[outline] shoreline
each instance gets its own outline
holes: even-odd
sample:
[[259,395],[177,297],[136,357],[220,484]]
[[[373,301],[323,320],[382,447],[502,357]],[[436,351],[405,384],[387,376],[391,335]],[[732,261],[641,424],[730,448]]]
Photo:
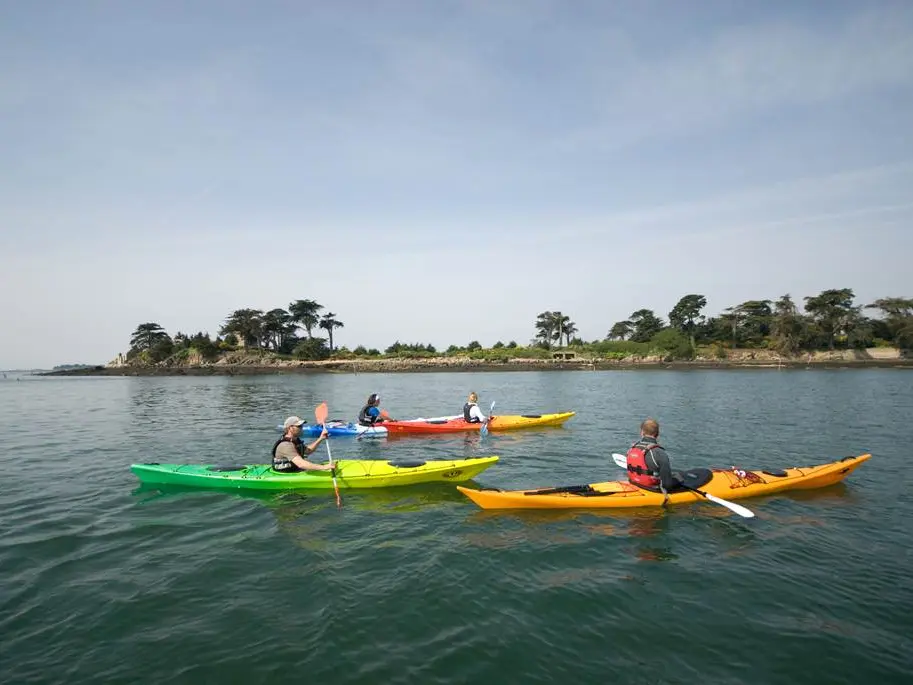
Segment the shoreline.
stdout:
[[231,363],[178,366],[99,366],[87,368],[58,370],[35,374],[41,376],[202,376],[271,375],[324,373],[396,373],[554,371],[707,370],[764,369],[852,369],[888,368],[913,369],[913,359],[905,358],[880,359],[879,358],[784,359],[764,359],[709,360],[705,359],[666,361],[656,359],[628,360],[514,360],[499,362],[463,359],[455,360],[424,359],[370,360],[333,360],[316,362],[244,363]]

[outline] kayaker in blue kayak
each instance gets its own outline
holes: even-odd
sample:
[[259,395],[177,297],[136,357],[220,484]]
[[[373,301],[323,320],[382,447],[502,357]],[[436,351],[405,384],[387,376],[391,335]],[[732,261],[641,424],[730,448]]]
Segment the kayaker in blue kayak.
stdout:
[[463,418],[468,423],[484,423],[488,421],[490,417],[486,417],[478,406],[478,396],[476,392],[471,392],[468,397],[468,399],[463,408]]
[[358,424],[364,426],[370,426],[387,421],[396,421],[379,408],[380,398],[378,393],[373,393],[368,397],[366,405],[359,411],[358,420]]
[[629,482],[645,489],[657,492],[662,492],[667,500],[669,492],[675,491],[680,485],[679,480],[673,475],[668,454],[658,442],[659,432],[659,423],[655,420],[648,417],[640,426],[640,437],[627,452],[627,468]]
[[283,425],[284,431],[283,437],[274,444],[272,450],[272,466],[274,470],[284,473],[304,471],[333,471],[333,467],[328,464],[318,464],[308,461],[305,457],[313,453],[326,438],[328,434],[325,426],[319,437],[312,443],[305,445],[300,439],[301,427],[306,422],[295,415],[286,419]]

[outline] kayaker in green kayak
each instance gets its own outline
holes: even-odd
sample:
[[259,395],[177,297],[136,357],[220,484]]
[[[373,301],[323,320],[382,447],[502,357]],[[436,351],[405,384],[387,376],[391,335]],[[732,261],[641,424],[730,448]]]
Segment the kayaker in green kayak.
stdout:
[[680,482],[672,473],[669,457],[663,447],[658,444],[659,430],[659,423],[650,417],[642,422],[640,429],[640,437],[627,452],[627,468],[629,482],[645,489],[664,493],[664,504],[668,499],[668,493],[673,492],[680,486]]
[[286,473],[302,471],[333,471],[333,467],[328,464],[318,464],[308,461],[305,457],[313,453],[319,446],[322,441],[327,439],[328,434],[325,426],[319,437],[312,443],[305,445],[300,439],[301,427],[306,422],[296,416],[289,416],[283,424],[284,432],[283,437],[276,441],[272,449],[272,466],[275,471]]

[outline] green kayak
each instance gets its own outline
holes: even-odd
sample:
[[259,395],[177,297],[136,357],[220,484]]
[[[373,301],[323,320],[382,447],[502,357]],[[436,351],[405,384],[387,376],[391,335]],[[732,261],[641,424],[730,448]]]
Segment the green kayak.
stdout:
[[[131,465],[131,470],[143,483],[229,489],[282,490],[309,489],[333,490],[332,474],[327,471],[280,473],[273,470],[270,465],[205,465],[144,463]],[[462,460],[341,460],[336,463],[336,478],[339,488],[384,488],[434,482],[461,482],[471,479],[499,460],[498,455]]]

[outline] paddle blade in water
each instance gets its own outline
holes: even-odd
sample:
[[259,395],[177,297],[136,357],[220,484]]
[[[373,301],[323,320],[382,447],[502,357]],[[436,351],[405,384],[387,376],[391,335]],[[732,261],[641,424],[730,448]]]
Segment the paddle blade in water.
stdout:
[[480,433],[483,437],[488,434],[488,424],[492,418],[491,414],[495,406],[496,401],[492,401],[490,407],[488,419],[484,421],[480,429]]
[[745,507],[721,498],[720,498],[708,493],[701,493],[709,500],[727,508],[737,514],[746,518],[751,518],[755,516],[753,512]]

